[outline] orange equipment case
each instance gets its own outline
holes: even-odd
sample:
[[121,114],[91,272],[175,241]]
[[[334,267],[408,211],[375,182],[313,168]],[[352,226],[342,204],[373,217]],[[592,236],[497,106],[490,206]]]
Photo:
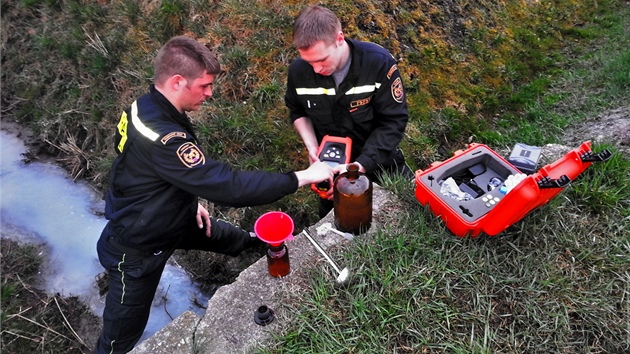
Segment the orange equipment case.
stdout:
[[[444,221],[447,228],[455,235],[461,237],[470,236],[474,238],[483,233],[491,236],[495,236],[521,219],[532,210],[548,202],[595,161],[604,161],[611,157],[610,151],[605,150],[597,154],[592,153],[589,140],[551,164],[545,165],[536,172],[526,177],[505,195],[499,187],[492,189],[488,186],[492,178],[498,178],[502,183],[511,175],[522,173],[518,169],[485,145],[475,143],[469,144],[467,150],[457,150],[452,157],[442,162],[434,162],[428,169],[415,171],[416,188],[415,193],[416,199]],[[440,182],[452,176],[470,191],[470,184],[478,194],[472,200],[460,201],[456,198],[442,195]]]

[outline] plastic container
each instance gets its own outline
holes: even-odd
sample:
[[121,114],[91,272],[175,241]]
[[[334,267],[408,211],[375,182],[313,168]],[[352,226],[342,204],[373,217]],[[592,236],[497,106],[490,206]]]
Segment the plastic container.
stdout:
[[[505,185],[498,185],[497,180],[505,181],[512,175],[518,175],[522,172],[485,145],[479,144],[470,144],[466,150],[455,151],[454,156],[443,162],[435,162],[426,170],[416,170],[416,199],[423,205],[428,206],[433,213],[441,218],[452,233],[460,237],[468,236],[475,237],[482,233],[493,237],[521,219],[534,209],[548,202],[595,161],[604,161],[612,156],[608,149],[593,155],[588,140],[556,161],[541,168],[536,172],[523,179],[508,192]],[[441,187],[450,176],[471,198],[454,198],[450,195],[443,194]]]
[[334,222],[337,229],[344,232],[349,232],[356,235],[366,232],[371,226],[372,218],[372,214],[373,188],[372,183],[366,175],[360,172],[357,164],[349,164],[346,171],[337,177],[334,182],[333,206],[334,210]]
[[294,238],[292,234],[294,230],[294,224],[292,219],[287,213],[276,211],[271,211],[260,216],[256,221],[254,227],[254,232],[259,239],[268,244],[273,246],[277,246],[283,243],[284,241],[293,240]]

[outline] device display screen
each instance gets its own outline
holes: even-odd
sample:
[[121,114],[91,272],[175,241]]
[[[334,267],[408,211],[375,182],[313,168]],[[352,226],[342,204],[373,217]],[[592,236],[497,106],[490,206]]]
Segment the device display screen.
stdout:
[[320,160],[324,162],[333,167],[346,162],[345,144],[333,142],[327,142],[324,146],[319,156]]

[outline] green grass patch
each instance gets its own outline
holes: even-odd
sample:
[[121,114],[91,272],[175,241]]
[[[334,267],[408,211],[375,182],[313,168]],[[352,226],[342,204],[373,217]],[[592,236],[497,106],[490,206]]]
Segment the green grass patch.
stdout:
[[[373,237],[357,238],[352,242],[331,251],[355,272],[354,281],[346,288],[335,287],[326,273],[314,267],[309,285],[311,293],[286,300],[297,315],[284,329],[285,333],[273,347],[260,350],[268,354],[281,349],[283,353],[352,352],[391,352],[408,353],[441,352],[457,353],[622,352],[628,349],[630,246],[630,185],[629,159],[609,145],[593,145],[593,151],[614,150],[610,160],[593,164],[554,199],[530,213],[496,237],[457,238],[446,229],[443,221],[415,201],[412,184],[392,178],[384,186],[401,198],[395,211]],[[577,48],[584,55],[565,59],[566,67],[519,86],[507,100],[509,108],[494,119],[494,129],[476,131],[472,124],[458,133],[475,132],[476,138],[496,146],[522,142],[541,145],[559,140],[565,128],[603,110],[628,102],[624,73],[627,68],[624,46],[627,40],[621,31],[628,22],[628,8],[616,14],[596,14],[605,19],[605,31],[587,26],[570,33],[580,39],[597,39],[599,46],[593,51]],[[418,120],[427,136],[449,136],[457,123],[468,119],[455,111],[442,111],[425,121]],[[411,130],[414,148],[430,142]],[[610,37],[601,46],[603,33]],[[451,151],[443,150],[447,158]]]
[[568,193],[570,199],[579,200],[585,207],[585,211],[596,214],[601,214],[620,215],[626,218],[630,216],[630,160],[612,146],[606,145],[594,145],[592,151],[601,151],[606,148],[613,153],[611,158],[605,162],[598,162],[594,163],[580,176],[578,181],[574,182]]
[[[514,225],[499,236],[490,238],[460,239],[449,233],[442,221],[409,197],[413,192],[408,182],[394,179],[386,186],[402,198],[386,227],[371,237],[357,237],[351,244],[334,249],[332,254],[353,271],[353,281],[345,288],[336,287],[326,272],[315,266],[309,276],[310,293],[284,299],[296,316],[285,328],[286,334],[276,345],[260,352],[270,353],[281,349],[284,353],[351,352],[445,352],[468,353],[525,352],[621,352],[626,346],[628,305],[624,299],[630,290],[624,275],[630,270],[627,228],[621,229],[614,215],[619,215],[619,207],[594,216],[583,206],[591,204],[567,191]],[[583,183],[595,182],[586,175]],[[590,220],[603,227],[592,228]],[[598,176],[602,171],[593,170]]]
[[[394,178],[386,186],[401,198],[400,207],[373,239],[362,238],[334,254],[355,270],[356,281],[347,288],[335,288],[319,269],[313,269],[310,293],[304,291],[294,303],[296,316],[283,337],[267,351],[298,352],[452,352],[456,353],[535,352],[624,352],[628,342],[628,276],[628,159],[617,152],[609,162],[595,164],[555,198],[495,238],[459,239],[450,234],[441,220],[414,201],[412,187]],[[284,2],[237,1],[209,2],[199,1],[117,2],[30,0],[2,1],[3,63],[3,114],[33,129],[76,172],[104,189],[112,156],[111,139],[120,111],[145,90],[153,75],[151,65],[155,52],[171,35],[194,34],[218,53],[226,74],[219,80],[213,101],[192,115],[203,147],[209,156],[232,164],[235,168],[281,171],[306,167],[307,157],[298,136],[289,123],[282,99],[287,66],[298,54],[290,45],[290,24],[302,5]],[[444,160],[473,140],[495,147],[521,142],[535,146],[560,141],[563,130],[607,110],[630,104],[629,10],[625,2],[609,0],[434,2],[423,0],[411,3],[388,1],[330,2],[350,37],[377,41],[390,50],[399,62],[408,97],[410,120],[402,147],[413,169],[426,168],[432,161]],[[251,230],[255,218],[266,210],[282,210],[291,214],[298,228],[315,223],[317,197],[306,188],[267,207],[238,209],[217,208],[217,212]],[[7,284],[2,295],[14,292],[14,284]],[[57,146],[73,146],[65,152]]]

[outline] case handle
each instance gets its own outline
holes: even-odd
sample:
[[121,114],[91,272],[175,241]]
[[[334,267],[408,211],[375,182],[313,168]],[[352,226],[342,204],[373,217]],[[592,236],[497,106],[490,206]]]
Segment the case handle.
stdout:
[[538,186],[540,189],[551,188],[561,188],[565,187],[571,183],[571,179],[567,176],[563,175],[559,178],[554,180],[547,176],[542,178],[542,179],[537,182]]
[[582,162],[602,162],[608,160],[611,156],[612,158],[612,153],[607,149],[604,150],[597,154],[593,154],[591,150],[585,153],[580,156]]

